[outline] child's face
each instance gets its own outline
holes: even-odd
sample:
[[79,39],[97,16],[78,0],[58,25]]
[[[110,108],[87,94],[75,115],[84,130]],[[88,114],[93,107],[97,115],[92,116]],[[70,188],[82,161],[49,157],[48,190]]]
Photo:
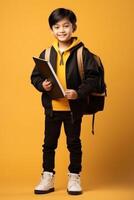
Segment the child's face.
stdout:
[[70,40],[73,32],[73,28],[74,30],[72,23],[67,19],[65,18],[63,19],[55,24],[55,25],[52,26],[52,30],[54,35],[58,41],[62,42],[66,42]]

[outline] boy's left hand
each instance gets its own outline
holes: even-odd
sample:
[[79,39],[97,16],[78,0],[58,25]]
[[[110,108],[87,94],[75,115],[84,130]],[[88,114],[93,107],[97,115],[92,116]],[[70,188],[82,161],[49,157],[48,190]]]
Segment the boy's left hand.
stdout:
[[72,89],[67,89],[65,92],[65,96],[67,99],[71,99],[74,100],[78,98],[78,95],[76,91]]

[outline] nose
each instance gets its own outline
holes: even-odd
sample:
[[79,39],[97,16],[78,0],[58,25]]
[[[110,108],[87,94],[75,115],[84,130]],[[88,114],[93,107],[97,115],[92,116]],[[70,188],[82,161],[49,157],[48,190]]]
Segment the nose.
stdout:
[[64,32],[64,27],[60,27],[59,32]]

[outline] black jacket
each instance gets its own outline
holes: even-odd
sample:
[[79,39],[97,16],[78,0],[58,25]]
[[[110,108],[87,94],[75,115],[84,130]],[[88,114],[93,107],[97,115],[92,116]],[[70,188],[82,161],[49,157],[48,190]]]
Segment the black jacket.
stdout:
[[[98,87],[98,83],[99,73],[98,68],[92,54],[88,49],[84,47],[83,52],[84,73],[84,77],[83,81],[81,81],[78,69],[77,58],[77,49],[84,44],[81,42],[76,46],[71,49],[70,55],[66,63],[66,78],[67,88],[76,90],[78,94],[78,99],[74,100],[69,100],[71,111],[74,117],[80,116],[82,115],[82,111],[85,103],[85,98],[87,94],[92,92],[96,92],[96,88]],[[46,114],[51,115],[53,114],[52,107],[52,100],[50,96],[49,97],[49,92],[45,91],[42,85],[44,79],[40,73],[36,65],[35,66],[31,75],[31,82],[38,91],[42,92],[42,105],[44,106]],[[56,73],[57,53],[53,46],[51,49],[50,57],[50,61]],[[44,59],[45,55],[45,50],[40,54],[40,58]]]

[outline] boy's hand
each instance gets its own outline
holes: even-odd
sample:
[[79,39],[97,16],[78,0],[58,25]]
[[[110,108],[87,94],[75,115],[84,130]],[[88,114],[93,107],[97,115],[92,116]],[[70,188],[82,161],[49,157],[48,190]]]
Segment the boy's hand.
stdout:
[[72,89],[67,89],[65,92],[65,96],[67,99],[71,99],[74,100],[78,98],[78,95],[76,91]]
[[52,85],[51,81],[50,81],[46,79],[42,84],[43,88],[47,91],[50,91],[52,89]]

